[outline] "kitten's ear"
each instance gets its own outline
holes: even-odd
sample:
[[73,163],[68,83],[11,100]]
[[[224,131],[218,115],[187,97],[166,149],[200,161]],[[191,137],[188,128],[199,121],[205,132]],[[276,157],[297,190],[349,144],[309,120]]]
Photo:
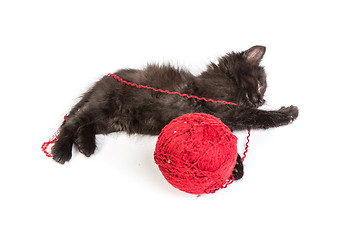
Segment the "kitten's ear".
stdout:
[[254,46],[244,52],[244,55],[246,59],[249,63],[259,65],[265,53],[266,49],[266,47],[262,46]]

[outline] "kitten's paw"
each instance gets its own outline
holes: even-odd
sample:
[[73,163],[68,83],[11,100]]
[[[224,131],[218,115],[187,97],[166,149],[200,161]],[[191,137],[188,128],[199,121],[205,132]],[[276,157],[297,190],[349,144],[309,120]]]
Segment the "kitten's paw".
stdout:
[[52,152],[53,158],[55,161],[61,164],[64,164],[65,162],[70,160],[72,156],[72,143],[67,141],[62,141],[58,139],[55,143],[54,147],[52,148]]
[[237,161],[232,174],[234,178],[234,180],[238,180],[242,178],[244,173],[243,172],[243,167],[242,160],[239,154],[238,153]]
[[86,143],[84,144],[80,144],[76,143],[77,146],[80,153],[81,153],[87,157],[89,157],[95,152],[96,146],[95,144],[90,144]]
[[283,113],[287,122],[287,123],[291,123],[298,118],[299,111],[298,107],[292,105],[289,107],[281,107],[279,111],[279,112]]
[[94,153],[96,148],[95,135],[90,132],[87,132],[86,130],[84,131],[80,131],[78,135],[75,140],[75,143],[80,153],[81,153],[87,157],[89,157]]

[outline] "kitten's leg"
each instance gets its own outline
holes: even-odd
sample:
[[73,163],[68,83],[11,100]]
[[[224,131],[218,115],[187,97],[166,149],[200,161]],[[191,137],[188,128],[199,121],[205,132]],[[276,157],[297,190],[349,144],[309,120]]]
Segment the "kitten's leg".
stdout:
[[89,101],[90,97],[94,91],[92,89],[87,92],[84,95],[78,103],[74,106],[61,126],[61,130],[58,136],[54,146],[52,150],[53,159],[58,162],[62,164],[71,159],[72,153],[72,147],[76,134],[78,131],[79,127],[84,120],[81,121],[80,112]]
[[276,111],[267,111],[256,109],[240,109],[232,116],[228,116],[220,119],[232,130],[257,129],[266,129],[274,127],[278,127],[292,123],[298,116],[298,108],[295,106],[291,106],[289,107],[283,107]]
[[242,178],[244,173],[243,170],[243,165],[242,160],[239,154],[238,153],[236,164],[235,166],[232,174],[234,178],[234,180],[238,180]]

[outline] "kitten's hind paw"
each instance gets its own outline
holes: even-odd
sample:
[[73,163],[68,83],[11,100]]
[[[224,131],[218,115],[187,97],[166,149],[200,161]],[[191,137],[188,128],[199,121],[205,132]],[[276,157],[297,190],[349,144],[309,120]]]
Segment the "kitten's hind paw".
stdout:
[[90,157],[95,151],[96,147],[95,142],[93,144],[88,142],[81,143],[75,142],[77,147],[78,147],[79,152],[86,156],[86,157]]
[[78,148],[79,152],[86,156],[86,157],[90,157],[95,151],[96,147],[95,134],[91,129],[86,129],[84,128],[80,130],[75,140],[75,143]]
[[71,159],[72,155],[72,143],[65,142],[57,140],[52,150],[53,159],[57,162],[61,164],[63,164]]

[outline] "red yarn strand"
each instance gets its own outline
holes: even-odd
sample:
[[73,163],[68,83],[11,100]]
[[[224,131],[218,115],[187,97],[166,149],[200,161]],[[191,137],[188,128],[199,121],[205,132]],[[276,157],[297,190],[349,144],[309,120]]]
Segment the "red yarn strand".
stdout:
[[249,128],[248,132],[247,141],[245,146],[245,150],[243,154],[242,162],[244,162],[244,161],[246,157],[247,151],[248,153],[248,148],[249,146],[248,145],[250,141],[249,137],[250,139],[250,134],[251,130]]
[[[60,126],[58,129],[49,140],[49,141],[43,143],[41,147],[42,150],[47,157],[53,157],[51,153],[51,151],[53,148],[53,146],[55,142],[57,139],[59,132],[60,134],[61,128]],[[49,152],[48,149],[50,145],[52,145],[51,149],[50,150]],[[67,119],[67,115],[65,115],[64,118],[65,121]]]
[[208,102],[216,103],[220,103],[237,106],[238,104],[231,102],[216,100],[211,99],[207,99],[203,97],[200,97],[192,95],[185,94],[177,92],[173,92],[168,90],[158,89],[151,87],[143,85],[139,85],[135,83],[129,82],[122,79],[116,75],[114,74],[108,73],[107,75],[112,77],[120,82],[134,87],[139,88],[149,89],[154,91],[159,92],[170,94],[177,95],[189,98],[194,98],[198,100],[202,100]]

